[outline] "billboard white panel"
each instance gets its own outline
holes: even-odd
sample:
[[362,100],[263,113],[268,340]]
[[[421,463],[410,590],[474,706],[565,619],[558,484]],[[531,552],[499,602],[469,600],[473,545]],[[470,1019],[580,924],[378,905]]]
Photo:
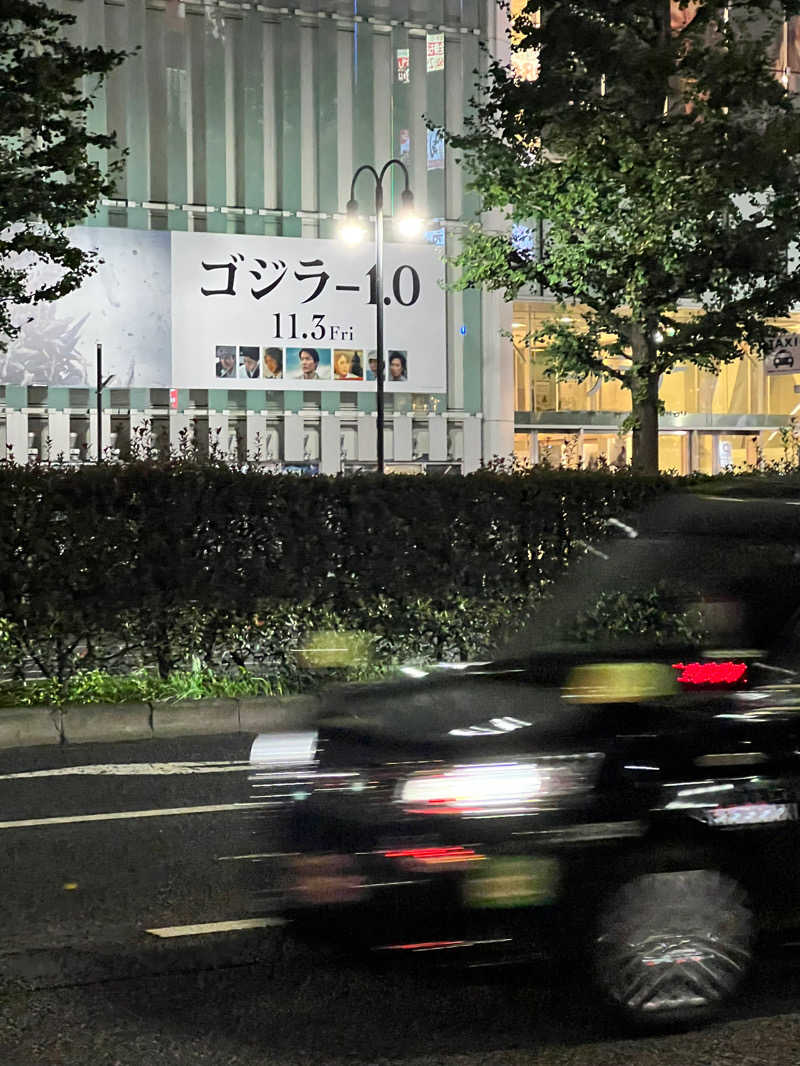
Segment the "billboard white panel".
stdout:
[[[164,387],[170,384],[170,236],[169,232],[116,228],[75,227],[68,231],[71,243],[85,250],[97,250],[101,260],[95,274],[85,280],[77,290],[49,303],[16,306],[12,321],[21,326],[21,332],[0,355],[0,381],[5,384],[83,387],[96,382],[96,343],[103,343],[103,375],[113,375],[112,387]],[[31,266],[32,281],[37,286],[58,281],[62,269],[41,262]]]
[[[112,387],[247,388],[285,390],[373,391],[375,387],[376,300],[374,242],[353,249],[338,241],[108,228],[77,227],[69,232],[73,244],[99,252],[99,268],[78,290],[50,303],[14,309],[22,332],[0,356],[0,384],[87,386],[95,384],[95,344],[103,343],[103,375],[113,375]],[[387,391],[446,392],[445,295],[439,283],[444,273],[439,251],[430,245],[389,245],[384,248],[384,344]],[[36,283],[57,281],[59,271],[41,265],[33,267]]]
[[[185,388],[217,387],[372,391],[376,324],[374,243],[353,247],[331,240],[172,232],[173,385]],[[435,248],[425,245],[387,244],[384,249],[384,339],[387,391],[446,392],[445,295],[440,285],[444,267]]]

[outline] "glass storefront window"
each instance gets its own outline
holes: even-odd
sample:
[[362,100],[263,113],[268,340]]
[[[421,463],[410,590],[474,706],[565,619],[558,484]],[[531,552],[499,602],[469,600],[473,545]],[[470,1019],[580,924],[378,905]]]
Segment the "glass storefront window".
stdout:
[[660,391],[660,397],[664,403],[666,412],[674,414],[684,414],[697,410],[698,394],[698,371],[695,366],[687,365],[675,367],[673,371],[663,376]]
[[[691,365],[679,366],[662,378],[661,397],[669,414],[775,414],[788,416],[798,401],[793,387],[800,378],[793,375],[766,375],[762,359],[749,356],[721,367],[719,374],[714,374]],[[513,304],[513,329],[515,352],[516,409],[523,411],[603,411],[627,413],[630,409],[630,395],[620,382],[613,380],[598,382],[593,376],[582,382],[546,377],[544,360],[537,357],[536,345],[531,345],[527,338],[557,311],[553,305],[518,301]]]
[[663,471],[670,471],[680,474],[686,474],[688,466],[688,433],[663,433],[659,434],[659,468]]
[[745,467],[747,459],[746,436],[742,434],[716,434],[717,461],[720,472]]
[[546,373],[547,364],[542,356],[536,353],[539,346],[530,342],[530,336],[555,312],[552,306],[520,302],[513,304],[512,334],[515,357],[515,409],[519,411],[547,412],[552,411],[605,411],[627,413],[630,409],[630,396],[619,381],[613,380],[604,381],[592,376],[581,382],[573,379],[557,378]]
[[615,379],[611,379],[603,382],[599,390],[598,409],[611,412],[629,412],[631,408],[631,400],[629,391],[625,389],[621,382]]
[[530,330],[530,316],[525,305],[515,304],[512,322],[512,341],[514,349],[515,403],[515,409],[519,411],[528,411],[532,410],[531,374],[532,366],[531,354],[528,342],[528,337]]
[[762,432],[759,437],[759,449],[762,462],[767,465],[772,464],[780,464],[787,461],[794,462],[794,458],[791,447],[787,447],[787,433],[781,434],[780,430],[775,430]]
[[539,461],[541,464],[572,469],[578,469],[582,464],[581,443],[580,434],[576,433],[548,434],[538,434]]
[[767,406],[767,413],[771,414],[786,415],[787,419],[797,406],[800,401],[800,397],[795,391],[795,385],[800,383],[798,376],[793,374],[768,374],[764,373],[766,380]]
[[592,469],[606,467],[613,469],[621,469],[627,467],[630,461],[630,438],[616,433],[583,433],[577,432],[570,434],[539,433],[537,442],[539,462],[555,467],[584,468]]
[[514,457],[516,461],[522,464],[527,465],[532,462],[532,434],[529,432],[518,432],[514,434]]

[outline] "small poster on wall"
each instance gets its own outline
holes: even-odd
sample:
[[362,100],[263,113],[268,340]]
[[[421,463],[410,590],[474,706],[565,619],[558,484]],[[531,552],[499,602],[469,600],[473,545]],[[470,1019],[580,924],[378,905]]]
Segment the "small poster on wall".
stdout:
[[427,57],[426,62],[426,68],[427,72],[444,71],[444,57],[445,45],[443,33],[428,33],[426,40],[426,53]]
[[427,170],[438,170],[444,168],[445,146],[444,137],[442,131],[437,129],[431,130],[427,130]]

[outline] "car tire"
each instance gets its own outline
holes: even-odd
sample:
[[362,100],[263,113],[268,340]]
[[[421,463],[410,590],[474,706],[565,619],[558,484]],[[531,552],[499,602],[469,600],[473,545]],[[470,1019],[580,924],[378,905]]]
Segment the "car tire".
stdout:
[[743,888],[727,875],[709,868],[639,873],[615,888],[601,906],[592,944],[594,979],[603,998],[629,1022],[646,1027],[690,1023],[711,1017],[735,994],[751,967],[755,925]]

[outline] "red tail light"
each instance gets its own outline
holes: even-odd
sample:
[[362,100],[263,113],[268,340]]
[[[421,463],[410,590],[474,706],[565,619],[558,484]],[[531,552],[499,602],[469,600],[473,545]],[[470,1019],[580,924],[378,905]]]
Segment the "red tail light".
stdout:
[[673,664],[673,669],[680,671],[678,678],[679,683],[688,686],[695,686],[734,685],[746,682],[747,664],[730,661],[724,662],[695,662],[686,664],[682,663]]

